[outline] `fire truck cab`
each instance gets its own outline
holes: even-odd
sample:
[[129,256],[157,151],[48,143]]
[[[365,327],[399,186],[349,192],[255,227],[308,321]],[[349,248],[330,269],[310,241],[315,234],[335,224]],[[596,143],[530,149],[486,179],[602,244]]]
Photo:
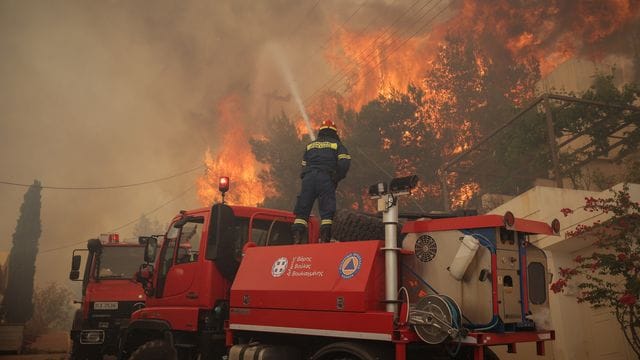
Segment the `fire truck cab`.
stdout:
[[[82,281],[82,299],[80,303],[81,307],[76,312],[70,334],[72,345],[70,357],[72,360],[81,359],[96,359],[105,354],[117,354],[120,330],[128,324],[131,313],[143,307],[145,303],[145,298],[143,290],[139,283],[134,281],[134,275],[143,256],[145,247],[143,243],[132,244],[121,242],[117,233],[101,234],[98,239],[92,239],[88,240],[86,249],[77,249],[73,251],[70,277],[71,281]],[[80,267],[84,261],[84,270],[81,278]]]
[[[122,343],[122,358],[129,358],[136,349],[146,344],[153,345],[155,340],[161,340],[175,348],[181,356],[203,355],[202,359],[213,358],[219,359],[227,350],[225,344],[225,326],[229,313],[229,290],[237,272],[244,252],[250,247],[280,247],[292,244],[291,227],[296,217],[290,212],[250,207],[216,204],[211,208],[183,211],[172,220],[154,266],[150,263],[156,251],[152,242],[148,244],[145,258],[149,263],[141,265],[140,277],[147,294],[147,307],[134,313]],[[319,239],[319,223],[313,216],[309,222],[307,241],[314,244]]]

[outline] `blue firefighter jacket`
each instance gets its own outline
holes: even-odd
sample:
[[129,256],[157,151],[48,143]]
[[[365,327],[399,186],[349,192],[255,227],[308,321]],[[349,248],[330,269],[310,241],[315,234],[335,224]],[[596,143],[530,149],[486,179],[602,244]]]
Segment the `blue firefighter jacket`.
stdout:
[[329,131],[321,130],[318,135],[317,139],[307,145],[303,156],[301,177],[303,177],[309,172],[314,169],[324,171],[331,175],[333,181],[336,183],[345,178],[350,166],[351,157],[346,148],[341,142],[335,132],[330,130]]

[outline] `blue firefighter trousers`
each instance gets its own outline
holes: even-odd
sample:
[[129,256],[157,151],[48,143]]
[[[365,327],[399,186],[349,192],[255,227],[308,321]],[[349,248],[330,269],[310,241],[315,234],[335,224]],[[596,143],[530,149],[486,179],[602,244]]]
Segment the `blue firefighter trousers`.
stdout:
[[302,180],[301,192],[298,196],[294,211],[296,218],[308,220],[311,211],[315,200],[317,197],[321,220],[332,220],[336,209],[336,199],[335,195],[336,187],[330,174],[325,171],[317,169],[312,169],[305,174]]

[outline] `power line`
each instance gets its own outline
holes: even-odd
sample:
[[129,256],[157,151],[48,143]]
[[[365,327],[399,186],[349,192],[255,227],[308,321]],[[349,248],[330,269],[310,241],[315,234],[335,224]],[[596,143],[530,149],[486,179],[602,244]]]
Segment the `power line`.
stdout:
[[[146,185],[171,179],[205,168],[205,165],[198,165],[198,166],[172,175],[164,177],[146,181],[128,184],[107,186],[41,186],[42,189],[59,190],[101,190],[116,189],[134,187],[139,186]],[[5,181],[0,180],[0,184],[7,185],[23,187],[29,187],[33,185],[31,184],[21,183]]]
[[[191,185],[191,186],[184,190],[175,197],[169,200],[155,208],[146,213],[145,213],[141,216],[147,216],[154,213],[170,203],[180,198],[186,194],[188,192],[194,189],[195,185]],[[118,231],[136,222],[141,218],[139,217],[136,218],[130,221],[111,230],[109,231],[112,232]]]
[[[364,6],[369,0],[367,0],[362,3],[356,9],[339,27],[332,32],[321,46],[317,48],[315,52],[313,53],[311,57],[315,56],[315,55],[319,51],[325,49],[327,45],[336,34],[339,30],[341,28],[343,29],[350,21]],[[367,27],[372,24],[371,23],[375,20],[372,20]]]
[[[388,58],[405,44],[428,26],[441,14],[448,8],[445,5],[438,13],[412,34],[398,45],[392,49],[393,43],[382,49],[381,52],[386,52],[386,55],[378,61],[381,63]],[[349,72],[360,66],[372,65],[375,59],[371,59],[360,64],[355,64],[348,70],[343,70],[342,75],[339,77],[326,83],[323,87],[330,88],[334,86],[349,76]],[[307,98],[308,104],[312,103],[320,98],[322,87]],[[431,7],[416,20],[412,25],[416,24],[435,9],[442,1]],[[357,81],[371,73],[375,68],[371,66],[368,71],[358,77],[354,80]],[[371,51],[367,52],[367,56],[375,51],[375,47],[371,47]],[[425,8],[427,4],[431,3],[433,1],[431,0],[422,6],[419,11]],[[391,36],[398,32],[397,29]]]
[[[390,51],[380,60],[381,62],[385,60],[390,56],[396,51],[422,31],[428,26],[449,7],[445,6],[437,13],[427,22],[401,43]],[[363,74],[358,76],[357,80],[371,73],[375,69],[371,67],[368,71]],[[429,12],[435,8],[435,5],[426,13],[421,16],[421,19]]]
[[317,0],[314,4],[305,14],[301,19],[299,23],[293,28],[296,30],[291,31],[288,36],[289,37],[294,34],[298,33],[300,29],[305,23],[306,18],[312,13],[319,4],[321,0]]
[[[329,88],[346,77],[348,73],[357,67],[367,63],[366,58],[376,50],[376,45],[382,37],[386,37],[382,40],[386,40],[388,39],[399,31],[399,27],[394,30],[394,26],[405,16],[410,13],[411,9],[417,5],[421,0],[416,0],[401,14],[395,18],[393,22],[383,30],[380,34],[355,56],[356,62],[353,66],[347,69],[343,69],[334,74],[331,79],[330,79],[317,89],[309,96],[305,99],[305,103],[312,103],[311,99],[320,94],[323,89]],[[422,6],[418,11],[420,11],[433,1],[430,0]],[[358,64],[359,60],[363,63]]]
[[[165,202],[153,209],[147,212],[136,218],[110,230],[109,232],[114,232],[122,229],[133,224],[139,220],[143,216],[147,216],[152,214],[171,203],[177,200],[183,196],[190,191],[194,189],[195,185],[192,185],[174,197]],[[46,253],[68,248],[74,246],[84,243],[86,243],[87,240],[71,243],[48,249],[43,250],[38,252],[39,254]]]

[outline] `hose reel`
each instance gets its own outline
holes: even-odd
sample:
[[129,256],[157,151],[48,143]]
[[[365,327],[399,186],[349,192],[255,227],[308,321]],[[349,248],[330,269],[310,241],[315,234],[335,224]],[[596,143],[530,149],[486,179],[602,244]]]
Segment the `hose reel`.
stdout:
[[413,326],[415,331],[420,339],[429,344],[440,344],[444,342],[449,338],[456,339],[466,336],[467,330],[461,327],[462,323],[460,308],[453,299],[445,295],[428,295],[417,302],[410,311],[409,316],[409,321]]

